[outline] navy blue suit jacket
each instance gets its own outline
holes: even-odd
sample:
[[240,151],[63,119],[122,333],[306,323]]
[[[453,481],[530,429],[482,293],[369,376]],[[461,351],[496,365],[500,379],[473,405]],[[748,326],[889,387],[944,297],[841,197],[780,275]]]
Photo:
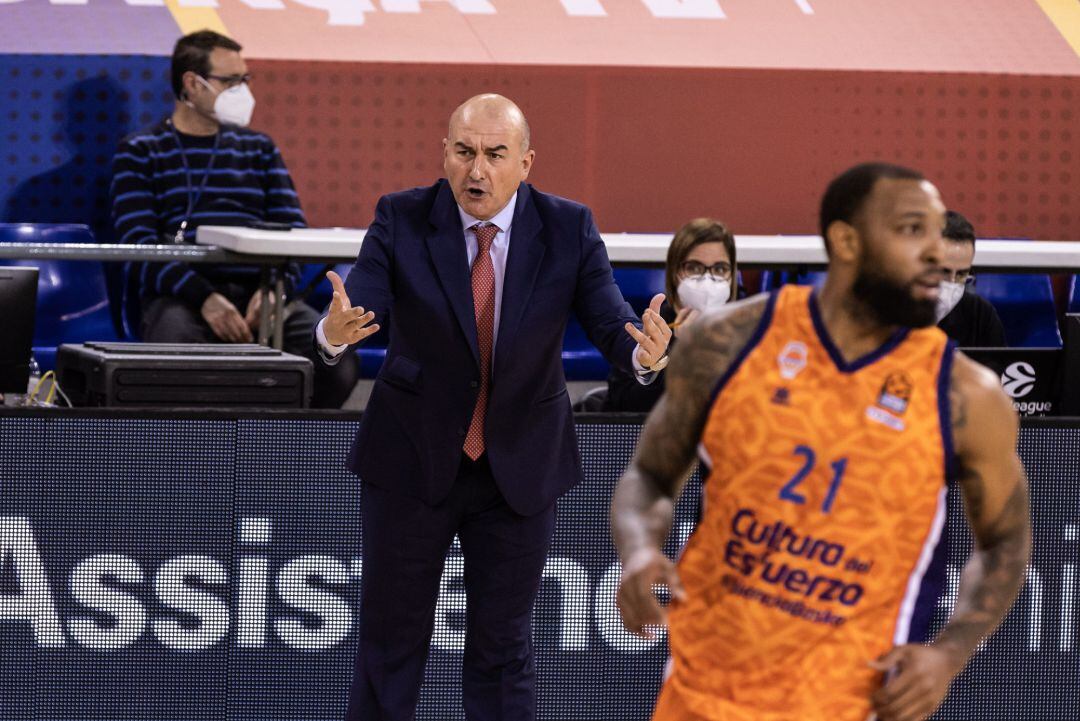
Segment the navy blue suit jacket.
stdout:
[[[375,312],[375,323],[389,321],[388,349],[348,459],[348,467],[364,482],[436,503],[448,496],[460,465],[462,446],[479,390],[479,354],[464,231],[450,185],[442,179],[434,185],[383,196],[345,286],[351,303]],[[586,206],[537,191],[524,183],[520,186],[510,238],[485,427],[486,451],[497,485],[511,508],[525,516],[541,511],[581,479],[580,459],[560,355],[569,313],[574,312],[591,340],[615,366],[631,371],[635,341],[624,331],[625,322],[641,325],[615,284],[606,251],[591,214]]]

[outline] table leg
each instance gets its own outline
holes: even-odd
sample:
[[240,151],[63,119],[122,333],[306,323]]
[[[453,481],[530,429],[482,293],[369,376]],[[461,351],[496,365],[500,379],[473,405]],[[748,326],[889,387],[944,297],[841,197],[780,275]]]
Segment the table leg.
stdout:
[[273,327],[273,348],[280,350],[283,348],[283,333],[285,310],[285,297],[284,276],[284,272],[278,272],[274,287],[275,303],[275,309]]
[[258,291],[261,295],[260,319],[259,324],[258,343],[262,345],[269,345],[270,333],[270,304],[271,300],[270,279],[270,267],[264,266],[261,272],[260,283]]

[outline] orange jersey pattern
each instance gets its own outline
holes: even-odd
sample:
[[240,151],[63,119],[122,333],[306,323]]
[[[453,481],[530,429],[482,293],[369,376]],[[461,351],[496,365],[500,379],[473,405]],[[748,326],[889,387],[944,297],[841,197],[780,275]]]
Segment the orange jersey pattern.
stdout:
[[864,721],[871,713],[870,697],[882,678],[866,664],[898,644],[923,638],[937,595],[927,585],[943,570],[942,535],[952,451],[946,399],[953,347],[938,328],[900,330],[876,352],[846,363],[827,335],[811,288],[787,286],[772,296],[756,335],[717,388],[699,446],[709,470],[704,489],[704,513],[678,564],[688,599],[672,608],[668,624],[672,661],[654,716],[654,721]]

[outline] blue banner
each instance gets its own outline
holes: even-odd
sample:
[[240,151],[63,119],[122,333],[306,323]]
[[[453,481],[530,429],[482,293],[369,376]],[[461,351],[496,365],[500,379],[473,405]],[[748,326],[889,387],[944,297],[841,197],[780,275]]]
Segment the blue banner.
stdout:
[[[341,719],[352,670],[361,561],[360,484],[342,468],[356,422],[325,419],[239,419],[222,416],[145,418],[106,414],[0,416],[0,720],[260,721]],[[542,719],[648,719],[667,653],[663,640],[643,641],[623,631],[613,600],[619,571],[608,533],[607,512],[611,490],[635,447],[638,424],[580,420],[578,429],[587,481],[559,501],[557,533],[545,573],[534,626]],[[1027,585],[1008,620],[959,678],[938,719],[1004,719],[1075,720],[1080,714],[1080,636],[1078,632],[1080,517],[1080,429],[1046,422],[1023,428],[1020,449],[1032,481],[1035,549]],[[419,719],[462,719],[459,688],[464,626],[463,563],[456,547],[448,554]],[[969,545],[959,503],[952,503],[949,521],[955,531],[948,592],[941,602],[938,623],[945,619]],[[673,554],[693,529],[699,487],[696,474],[679,506],[669,549]]]

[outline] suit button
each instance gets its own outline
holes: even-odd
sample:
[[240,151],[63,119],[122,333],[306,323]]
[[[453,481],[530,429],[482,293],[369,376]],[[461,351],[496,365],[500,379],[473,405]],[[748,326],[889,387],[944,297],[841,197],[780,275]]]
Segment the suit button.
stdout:
[[475,389],[479,387],[479,382],[475,380],[471,380],[469,386],[470,384],[470,388]]

